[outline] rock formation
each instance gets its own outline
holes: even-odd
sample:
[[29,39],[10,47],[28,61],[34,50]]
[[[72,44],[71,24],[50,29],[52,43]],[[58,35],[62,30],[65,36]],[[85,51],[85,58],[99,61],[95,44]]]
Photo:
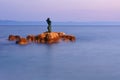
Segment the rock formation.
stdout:
[[44,32],[40,34],[36,35],[29,35],[25,38],[23,38],[18,35],[9,35],[8,40],[11,41],[16,41],[16,44],[24,45],[32,42],[33,43],[39,43],[50,44],[57,43],[61,41],[66,41],[64,42],[72,41],[72,42],[76,40],[75,36],[65,34],[64,32],[52,32],[51,26],[52,28],[51,23],[51,22],[50,18],[47,18],[46,23],[47,21],[48,27],[47,26],[48,31],[46,32]]
[[25,38],[23,38],[17,35],[9,35],[8,40],[11,41],[16,41],[16,44],[24,45],[32,42],[33,43],[37,43],[50,44],[57,43],[61,41],[66,41],[64,42],[68,41],[66,42],[71,41],[72,41],[72,42],[76,40],[75,36],[65,34],[64,32],[43,32],[43,33],[36,35],[29,35]]
[[29,40],[28,42],[26,38],[20,38],[20,39],[16,41],[16,45],[17,44],[23,45],[28,44]]
[[15,41],[20,39],[20,36],[18,35],[9,35],[8,40],[11,41]]

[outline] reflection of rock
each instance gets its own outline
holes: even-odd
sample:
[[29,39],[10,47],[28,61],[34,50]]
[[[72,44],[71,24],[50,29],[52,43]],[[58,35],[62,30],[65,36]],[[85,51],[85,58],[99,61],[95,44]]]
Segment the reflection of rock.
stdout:
[[42,43],[49,43],[47,44],[58,43],[60,41],[66,41],[64,42],[72,41],[72,42],[76,40],[75,37],[76,36],[68,35],[67,35],[63,32],[46,32],[39,34],[35,36],[33,35],[29,35],[25,38],[20,38],[20,36],[16,36],[12,35],[9,36],[8,40],[12,41],[16,41],[17,44],[21,44],[22,45],[30,43],[28,42]]
[[29,43],[28,42],[26,38],[20,38],[17,42],[16,40],[16,44],[24,45]]

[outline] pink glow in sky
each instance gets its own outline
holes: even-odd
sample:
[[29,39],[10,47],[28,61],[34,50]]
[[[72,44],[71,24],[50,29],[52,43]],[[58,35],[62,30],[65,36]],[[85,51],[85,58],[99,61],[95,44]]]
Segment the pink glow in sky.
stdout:
[[52,18],[55,21],[120,21],[120,0],[0,0],[0,20],[14,20],[27,21],[25,20],[32,21],[44,20],[48,17]]

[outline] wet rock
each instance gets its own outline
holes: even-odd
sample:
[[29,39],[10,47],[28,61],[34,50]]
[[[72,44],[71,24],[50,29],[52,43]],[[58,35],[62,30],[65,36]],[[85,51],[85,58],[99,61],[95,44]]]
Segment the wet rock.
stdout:
[[51,33],[47,32],[45,32],[36,36],[36,41],[39,43],[51,43],[49,44],[59,42],[60,37],[59,37],[58,33],[54,32],[49,32]]
[[61,37],[65,35],[65,33],[63,32],[55,32],[58,33],[59,37]]
[[66,42],[70,41],[74,42],[76,40],[75,36],[71,35],[68,35],[63,32],[44,32],[40,34],[33,36],[35,35],[29,35],[25,38],[21,38],[20,36],[16,35],[9,35],[8,40],[12,41],[16,41],[16,44],[24,45],[29,43],[32,42],[36,43],[49,44],[57,43],[61,41],[65,41]]
[[9,35],[8,40],[11,41],[16,41],[20,39],[20,36],[18,35]]
[[35,36],[33,35],[29,35],[25,38],[30,42],[34,42],[35,40]]
[[72,42],[76,40],[75,36],[69,35],[66,35],[62,36],[63,41],[72,41]]
[[16,44],[24,45],[28,44],[28,42],[26,38],[20,38],[17,42],[16,40]]

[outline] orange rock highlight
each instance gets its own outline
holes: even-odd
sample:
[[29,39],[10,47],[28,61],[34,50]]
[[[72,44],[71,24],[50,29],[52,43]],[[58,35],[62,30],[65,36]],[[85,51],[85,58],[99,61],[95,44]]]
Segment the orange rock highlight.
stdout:
[[26,38],[21,38],[20,40],[16,41],[16,44],[24,45],[28,44],[28,42]]
[[61,41],[66,41],[64,42],[72,41],[72,42],[76,40],[75,36],[71,35],[67,35],[63,32],[44,32],[40,34],[33,36],[35,35],[29,35],[25,38],[21,38],[20,36],[9,35],[8,40],[12,41],[16,41],[17,44],[24,45],[32,42],[37,43],[50,44],[57,43]]
[[18,35],[9,35],[8,40],[11,41],[15,41],[20,39],[20,36]]

